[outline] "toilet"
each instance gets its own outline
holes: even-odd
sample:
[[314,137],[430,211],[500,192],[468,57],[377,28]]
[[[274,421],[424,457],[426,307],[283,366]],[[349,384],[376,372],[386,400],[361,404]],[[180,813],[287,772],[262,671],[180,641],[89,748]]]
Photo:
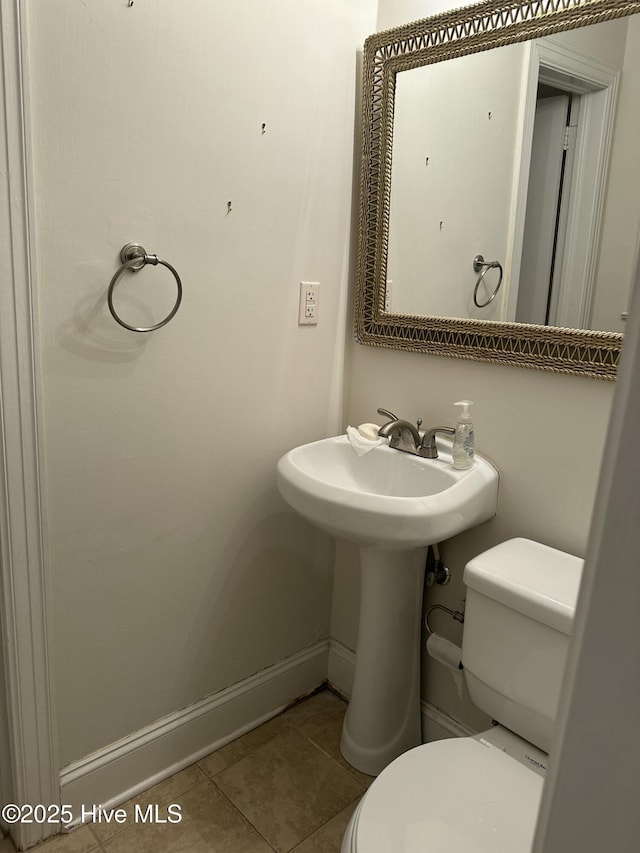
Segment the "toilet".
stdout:
[[469,561],[463,576],[467,591],[462,650],[464,673],[472,701],[498,722],[489,730],[475,736],[434,741],[407,751],[387,766],[372,784],[354,812],[344,836],[340,853],[529,853],[532,845],[570,638],[583,563],[579,558],[526,539],[511,539]]

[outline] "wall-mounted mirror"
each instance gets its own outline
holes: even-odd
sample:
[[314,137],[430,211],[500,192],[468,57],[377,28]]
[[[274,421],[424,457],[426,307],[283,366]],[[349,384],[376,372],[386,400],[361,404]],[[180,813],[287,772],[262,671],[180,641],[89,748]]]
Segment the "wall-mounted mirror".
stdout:
[[640,3],[611,0],[552,0],[520,3],[488,2],[373,35],[365,43],[361,204],[356,301],[356,339],[362,343],[614,379],[629,298],[638,258],[640,215],[638,152],[640,148],[640,16]]

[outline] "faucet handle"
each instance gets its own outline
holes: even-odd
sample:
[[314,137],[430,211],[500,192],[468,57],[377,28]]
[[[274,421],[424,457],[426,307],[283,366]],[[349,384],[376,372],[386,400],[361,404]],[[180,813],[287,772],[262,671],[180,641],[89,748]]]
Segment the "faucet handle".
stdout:
[[440,426],[428,430],[423,434],[420,450],[420,455],[429,459],[434,459],[438,458],[438,451],[436,443],[436,433],[443,433],[451,435],[455,435],[455,428]]
[[400,419],[396,415],[389,411],[383,408],[378,408],[377,413],[387,418],[391,421],[395,421]]

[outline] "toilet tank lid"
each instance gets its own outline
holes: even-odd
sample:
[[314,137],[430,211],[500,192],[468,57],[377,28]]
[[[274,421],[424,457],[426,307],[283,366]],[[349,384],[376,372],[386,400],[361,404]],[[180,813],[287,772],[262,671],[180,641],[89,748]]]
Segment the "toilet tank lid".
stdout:
[[534,541],[522,538],[515,538],[502,543],[471,559],[465,569],[463,579],[467,586],[519,612],[566,634],[571,633],[584,560]]

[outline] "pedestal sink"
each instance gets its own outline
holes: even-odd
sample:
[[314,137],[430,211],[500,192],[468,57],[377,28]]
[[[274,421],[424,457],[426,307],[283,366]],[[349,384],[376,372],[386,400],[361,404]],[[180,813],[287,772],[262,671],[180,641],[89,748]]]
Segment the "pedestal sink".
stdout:
[[450,441],[438,439],[439,459],[429,460],[380,445],[359,457],[346,436],[337,436],[294,448],[279,460],[277,470],[278,487],[284,499],[305,518],[336,537],[356,542],[359,546],[362,579],[359,627],[353,687],[342,733],[341,750],[348,762],[365,773],[375,775],[402,752],[421,743],[420,689],[420,644],[423,581],[428,545],[441,542],[492,517],[496,513],[499,474],[491,464],[478,455],[472,468],[460,472],[452,468]]

